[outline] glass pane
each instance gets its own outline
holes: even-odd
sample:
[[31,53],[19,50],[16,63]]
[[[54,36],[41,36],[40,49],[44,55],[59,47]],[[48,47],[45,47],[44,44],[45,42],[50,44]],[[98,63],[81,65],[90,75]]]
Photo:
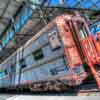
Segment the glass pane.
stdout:
[[98,5],[96,6],[100,8],[100,1],[95,5]]
[[2,77],[6,74],[4,72],[0,72],[0,77]]
[[9,74],[8,73],[6,68],[4,71],[5,75]]
[[25,59],[22,59],[19,61],[21,68],[25,68],[26,66]]
[[93,6],[92,2],[91,2],[87,0],[86,0],[80,4],[80,7],[84,8],[88,8]]
[[16,68],[15,65],[12,65],[11,68],[11,72],[16,72]]
[[39,49],[33,53],[34,59],[37,60],[43,59],[44,55],[43,54],[42,49]]
[[49,0],[49,2],[50,4],[48,5],[53,6],[58,6],[59,4],[59,0]]
[[87,37],[88,36],[88,32],[86,28],[83,23],[77,23],[78,28],[80,33],[79,36],[80,39],[83,39]]
[[[70,7],[79,8],[90,9],[95,10],[99,10],[100,6],[100,0],[47,0],[46,4],[48,2],[49,2],[49,6],[61,6],[59,5],[66,7]],[[62,3],[64,5],[61,5],[61,2],[64,2],[64,4]]]
[[77,4],[77,1],[73,0],[64,0],[64,5],[67,6],[73,7],[74,6]]

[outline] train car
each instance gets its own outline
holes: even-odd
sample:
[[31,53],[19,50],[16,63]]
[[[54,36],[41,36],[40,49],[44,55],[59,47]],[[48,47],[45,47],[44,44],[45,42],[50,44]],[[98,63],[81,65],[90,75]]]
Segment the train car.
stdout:
[[[84,19],[80,16],[74,14],[72,15],[64,14],[60,16],[59,16],[47,25],[39,32],[28,41],[6,60],[1,64],[0,63],[0,68],[2,72],[6,72],[5,77],[1,77],[0,80],[2,83],[0,86],[3,87],[19,86],[23,84],[29,84],[42,81],[59,80],[65,80],[67,85],[72,86],[76,86],[81,84],[85,80],[88,75],[84,67],[84,63],[88,63],[86,62],[90,60],[94,62],[95,62],[96,58],[94,59],[95,54],[96,56],[96,52],[93,45],[89,36],[90,32],[86,23]],[[91,51],[90,49],[90,45],[92,45],[91,48],[93,49],[92,54],[94,53],[94,55],[91,55],[91,59],[90,57]],[[90,70],[94,72],[93,67],[91,68],[91,67],[89,68],[93,70]],[[88,51],[87,52],[84,50],[88,49]],[[88,44],[85,43],[89,42],[88,43]],[[87,48],[84,47],[87,46]],[[89,43],[89,48],[88,46]]]
[[13,55],[6,60],[1,64],[0,65],[0,88],[5,87],[11,86],[12,84],[12,86],[15,85],[15,80],[14,82],[15,78],[16,70],[16,66],[12,66],[15,64],[16,64],[16,54],[14,53]]

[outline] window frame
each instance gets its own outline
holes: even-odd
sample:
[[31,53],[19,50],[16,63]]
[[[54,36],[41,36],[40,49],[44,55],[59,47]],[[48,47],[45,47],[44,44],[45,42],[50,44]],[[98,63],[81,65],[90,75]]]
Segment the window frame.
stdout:
[[[44,58],[44,54],[42,48],[40,48],[38,49],[33,52],[32,51],[32,55],[35,61],[38,61]],[[36,54],[37,53],[39,54]]]

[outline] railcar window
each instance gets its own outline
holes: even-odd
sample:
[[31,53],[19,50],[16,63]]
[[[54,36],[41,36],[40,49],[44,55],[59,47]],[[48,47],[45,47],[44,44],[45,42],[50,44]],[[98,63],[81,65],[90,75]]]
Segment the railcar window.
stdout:
[[0,72],[0,77],[2,77],[6,74],[4,72]]
[[50,71],[52,75],[57,75],[58,73],[56,69],[51,69]]
[[20,63],[21,68],[25,68],[26,66],[25,59],[21,58],[23,59],[20,59],[19,63]]
[[33,51],[33,56],[35,60],[40,60],[44,58],[43,52],[41,48],[39,49],[34,52]]
[[8,74],[7,69],[6,69],[1,72],[0,73],[0,77],[2,77]]
[[6,68],[4,71],[5,75],[9,74],[8,73]]
[[83,25],[85,24],[78,23],[78,25],[77,23],[78,27],[80,34],[79,33],[80,39],[83,39],[87,37],[88,36],[88,32],[85,26]]
[[16,68],[15,65],[11,65],[11,72],[16,72]]
[[57,49],[61,47],[61,42],[58,35],[57,31],[53,31],[49,33],[49,42],[52,49],[53,50]]

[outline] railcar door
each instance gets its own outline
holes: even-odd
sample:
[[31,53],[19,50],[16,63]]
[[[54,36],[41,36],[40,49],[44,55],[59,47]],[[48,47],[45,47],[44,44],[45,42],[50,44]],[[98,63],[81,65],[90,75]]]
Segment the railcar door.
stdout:
[[15,84],[16,72],[16,66],[14,64],[10,66],[10,82],[13,87]]

